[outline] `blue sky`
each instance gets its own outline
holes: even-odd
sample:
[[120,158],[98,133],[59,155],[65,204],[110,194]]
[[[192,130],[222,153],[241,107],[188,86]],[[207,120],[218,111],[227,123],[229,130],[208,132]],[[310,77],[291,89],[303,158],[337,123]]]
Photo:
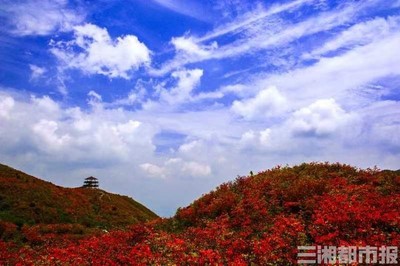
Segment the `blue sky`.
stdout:
[[163,216],[168,216],[221,183],[249,173],[264,170],[273,166],[315,161],[341,162],[361,167],[400,169],[400,0],[330,1],[326,0],[254,1],[225,0],[187,1],[170,0],[90,1],[47,0],[37,1],[0,1],[0,161],[60,185],[79,186],[87,175],[97,176],[105,190],[131,196]]

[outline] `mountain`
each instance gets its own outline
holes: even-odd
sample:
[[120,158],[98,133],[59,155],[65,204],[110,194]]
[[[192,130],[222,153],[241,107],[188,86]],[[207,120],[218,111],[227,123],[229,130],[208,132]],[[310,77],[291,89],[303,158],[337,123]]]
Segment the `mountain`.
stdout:
[[[25,264],[33,261],[37,264],[82,265],[275,265],[298,265],[297,260],[298,246],[326,246],[363,247],[400,246],[400,174],[395,171],[372,169],[358,169],[344,164],[311,163],[290,167],[278,167],[246,177],[239,177],[202,196],[187,207],[179,209],[174,217],[167,219],[160,219],[121,230],[94,236],[77,242],[59,242],[43,245],[38,248],[16,250],[11,243],[0,242],[0,262],[15,264]],[[328,265],[329,261],[320,264]]]
[[[263,217],[272,220],[281,214],[298,217],[307,225],[312,217],[317,217],[317,212],[323,211],[325,215],[332,214],[334,219],[338,214],[347,212],[350,216],[358,211],[366,211],[370,207],[376,206],[382,210],[386,209],[392,213],[400,211],[400,202],[393,205],[391,201],[400,197],[400,171],[372,169],[359,169],[345,164],[314,163],[304,164],[292,167],[278,167],[247,177],[239,177],[234,181],[223,184],[214,190],[198,199],[187,207],[179,209],[172,220],[174,224],[184,228],[196,226],[202,226],[210,220],[214,220],[228,215],[231,225],[238,225],[249,224],[252,228],[261,230],[266,221]],[[395,217],[400,220],[400,212],[398,212]],[[332,210],[324,209],[324,207],[332,207]],[[386,199],[389,205],[381,206],[385,204]],[[362,205],[366,209],[360,209]],[[353,203],[351,209],[348,207]]]
[[20,227],[24,225],[47,224],[80,224],[87,227],[115,228],[147,221],[157,218],[157,215],[138,202],[128,197],[109,193],[100,189],[80,188],[64,188],[39,179],[4,165],[0,164],[0,221],[13,223]]

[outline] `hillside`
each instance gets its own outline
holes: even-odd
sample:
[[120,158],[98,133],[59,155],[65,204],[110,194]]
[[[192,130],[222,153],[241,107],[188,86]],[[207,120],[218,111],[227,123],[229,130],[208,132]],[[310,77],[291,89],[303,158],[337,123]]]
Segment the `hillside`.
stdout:
[[80,224],[86,227],[114,228],[151,220],[158,216],[139,203],[128,197],[109,193],[99,189],[77,188],[68,188],[60,187],[4,165],[0,164],[0,221],[13,223],[20,227],[23,225],[46,224]]
[[247,177],[239,177],[234,181],[224,184],[193,202],[190,206],[178,210],[174,218],[158,220],[123,231],[115,231],[75,243],[67,243],[61,250],[53,245],[46,245],[38,249],[26,249],[18,250],[19,257],[14,256],[16,248],[6,243],[1,243],[4,252],[0,254],[4,261],[13,263],[34,261],[39,263],[93,265],[288,265],[297,265],[297,246],[329,245],[336,246],[400,246],[400,173],[386,170],[370,169],[364,170],[341,164],[313,163],[290,167],[278,167]]

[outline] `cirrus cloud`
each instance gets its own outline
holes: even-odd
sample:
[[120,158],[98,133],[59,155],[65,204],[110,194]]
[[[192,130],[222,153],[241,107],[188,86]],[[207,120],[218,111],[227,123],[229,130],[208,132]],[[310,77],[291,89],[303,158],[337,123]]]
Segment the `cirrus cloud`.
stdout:
[[40,1],[40,8],[37,1],[27,0],[29,1],[2,1],[2,8],[6,11],[5,15],[0,13],[0,16],[5,16],[10,25],[8,29],[11,33],[18,36],[42,35],[48,35],[57,32],[64,32],[71,31],[75,25],[80,24],[85,18],[85,13],[68,7],[68,0],[44,0]]

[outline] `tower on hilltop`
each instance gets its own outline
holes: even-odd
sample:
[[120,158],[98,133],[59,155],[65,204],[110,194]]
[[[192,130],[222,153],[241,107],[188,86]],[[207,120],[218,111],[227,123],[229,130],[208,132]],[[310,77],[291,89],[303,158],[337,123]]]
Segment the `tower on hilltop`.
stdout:
[[99,184],[98,179],[92,176],[85,178],[83,186],[85,188],[98,188],[99,186]]

